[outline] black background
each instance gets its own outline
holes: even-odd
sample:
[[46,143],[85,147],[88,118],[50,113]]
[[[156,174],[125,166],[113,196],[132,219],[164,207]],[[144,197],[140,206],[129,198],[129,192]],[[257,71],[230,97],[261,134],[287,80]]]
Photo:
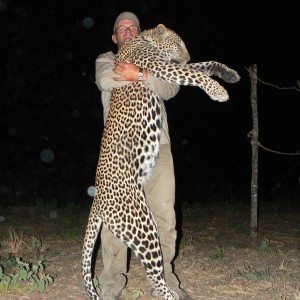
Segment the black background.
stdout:
[[[251,164],[251,143],[247,135],[252,129],[250,77],[247,69],[255,63],[258,67],[258,76],[261,80],[283,87],[296,87],[299,77],[299,12],[295,1],[286,1],[275,4],[263,4],[258,1],[159,1],[64,1],[60,0],[36,1],[8,1],[0,0],[1,45],[1,161],[0,174],[1,178],[0,205],[33,205],[40,201],[55,201],[60,206],[69,203],[89,204],[92,199],[87,194],[87,188],[93,185],[103,125],[102,108],[99,92],[95,84],[95,59],[100,53],[117,50],[111,40],[112,30],[116,16],[126,9],[138,14],[143,30],[162,23],[176,31],[186,43],[191,55],[191,62],[214,60],[221,62],[238,71],[242,80],[234,85],[217,80],[229,91],[230,101],[223,103],[214,102],[200,89],[193,87],[183,87],[175,98],[166,103],[174,157],[177,185],[177,200],[192,202],[218,200],[233,201],[243,198],[250,200]],[[258,83],[259,136],[261,144],[274,150],[291,153],[298,151],[300,147],[300,90],[280,90]],[[272,197],[299,196],[299,156],[278,155],[259,149],[259,185],[260,197],[269,201]],[[45,148],[54,152],[54,159],[46,164],[41,159],[41,153]]]

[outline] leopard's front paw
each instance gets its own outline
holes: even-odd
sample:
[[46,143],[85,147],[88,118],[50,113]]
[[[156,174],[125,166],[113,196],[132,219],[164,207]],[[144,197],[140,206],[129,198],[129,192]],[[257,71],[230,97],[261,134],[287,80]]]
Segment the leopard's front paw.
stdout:
[[222,86],[218,84],[218,85],[215,86],[215,88],[208,92],[207,93],[213,101],[214,100],[220,102],[224,102],[228,100],[229,98],[229,96],[227,92]]
[[226,82],[230,83],[234,83],[240,80],[240,76],[239,75],[235,70],[229,68],[227,69],[222,70],[220,75],[218,76],[221,78]]

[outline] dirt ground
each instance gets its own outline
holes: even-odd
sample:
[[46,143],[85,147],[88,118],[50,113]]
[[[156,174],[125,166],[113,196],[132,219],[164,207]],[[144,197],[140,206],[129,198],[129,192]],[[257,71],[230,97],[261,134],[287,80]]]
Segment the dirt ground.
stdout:
[[[184,207],[182,221],[179,221],[179,233],[181,239],[175,264],[177,273],[182,283],[182,287],[186,290],[193,299],[224,299],[267,300],[300,299],[300,204],[295,202],[286,202],[281,205],[267,203],[260,208],[259,221],[259,234],[257,239],[250,239],[250,207],[241,203],[236,204],[232,203],[204,205],[192,205]],[[23,238],[26,243],[22,244],[17,255],[28,261],[35,263],[42,259],[46,268],[44,272],[54,277],[54,282],[49,285],[43,293],[33,293],[22,290],[11,292],[0,292],[0,299],[10,300],[19,299],[66,299],[85,300],[89,299],[84,289],[82,280],[80,263],[83,238],[89,211],[76,208],[54,211],[49,208],[29,208],[21,207],[7,209],[0,212],[5,219],[0,225],[0,254],[2,261],[12,251],[9,242],[9,231],[12,227],[19,236],[23,234]],[[142,300],[151,299],[149,294],[150,286],[147,281],[144,270],[137,258],[132,256],[126,289],[123,293],[122,299],[129,300],[137,299],[139,294]],[[39,238],[42,242],[42,246],[34,247],[29,243],[33,236]],[[101,251],[99,251],[95,269],[98,275],[101,270]]]

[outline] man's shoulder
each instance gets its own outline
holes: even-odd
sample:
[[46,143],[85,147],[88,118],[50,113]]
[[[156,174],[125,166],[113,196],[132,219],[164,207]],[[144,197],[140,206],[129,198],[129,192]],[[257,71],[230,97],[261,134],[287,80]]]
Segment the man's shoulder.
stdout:
[[103,53],[99,55],[98,56],[96,60],[97,61],[114,61],[115,59],[115,55],[112,51],[108,51],[110,52]]

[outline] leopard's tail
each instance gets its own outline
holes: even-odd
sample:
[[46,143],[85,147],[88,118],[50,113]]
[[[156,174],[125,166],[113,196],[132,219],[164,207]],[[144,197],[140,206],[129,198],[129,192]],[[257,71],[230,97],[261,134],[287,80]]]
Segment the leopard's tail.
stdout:
[[84,281],[84,285],[89,295],[90,299],[96,300],[100,300],[99,296],[98,296],[93,284],[92,275],[92,259],[94,247],[100,230],[102,224],[102,220],[98,216],[94,216],[91,211],[86,232],[83,246],[82,255],[82,273]]

